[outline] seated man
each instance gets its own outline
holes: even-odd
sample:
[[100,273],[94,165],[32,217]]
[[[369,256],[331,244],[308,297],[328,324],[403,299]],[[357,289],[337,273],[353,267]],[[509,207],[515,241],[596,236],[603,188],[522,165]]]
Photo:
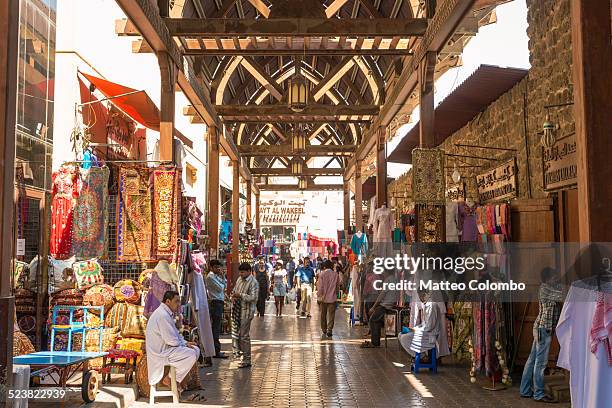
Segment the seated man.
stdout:
[[[181,383],[195,364],[200,354],[200,350],[194,342],[186,342],[179,332],[175,323],[174,317],[179,311],[181,303],[179,293],[174,291],[166,291],[163,297],[162,303],[151,315],[148,320],[146,332],[146,347],[149,384],[154,385],[162,381],[162,384],[167,386],[171,383],[168,377],[164,378],[164,366],[175,366],[177,384]],[[179,393],[183,391],[179,386]]]
[[384,275],[374,275],[378,278],[375,280],[383,280],[385,289],[379,291],[376,300],[368,313],[370,315],[368,322],[370,328],[371,340],[370,342],[366,341],[360,346],[363,348],[375,348],[380,347],[381,332],[385,325],[385,316],[388,311],[392,311],[397,304],[398,300],[398,292],[394,290],[390,290],[389,285],[398,283],[393,270],[386,270]]
[[445,333],[446,327],[446,317],[440,306],[441,295],[437,292],[432,294],[426,291],[420,291],[413,294],[419,298],[415,300],[422,302],[420,306],[421,311],[420,318],[416,318],[416,324],[410,328],[408,333],[399,334],[399,341],[403,348],[413,357],[418,353],[422,353],[427,352],[435,347],[438,349],[438,358],[449,354],[448,347],[445,343],[446,339],[441,336]]

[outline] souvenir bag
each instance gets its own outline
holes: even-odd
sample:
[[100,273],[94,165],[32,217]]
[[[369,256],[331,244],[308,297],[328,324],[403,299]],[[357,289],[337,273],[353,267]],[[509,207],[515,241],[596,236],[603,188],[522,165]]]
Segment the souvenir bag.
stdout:
[[[104,306],[104,313],[106,314],[112,307],[114,303],[113,292],[113,288],[106,284],[99,284],[91,287],[86,290],[83,297],[83,301],[85,305],[96,306]],[[92,309],[91,312],[97,314],[97,310]]]
[[129,279],[124,279],[114,284],[114,297],[117,302],[125,302],[135,304],[139,304],[140,302],[142,289],[140,283]]
[[124,323],[120,333],[123,338],[145,338],[146,332],[146,328],[147,320],[144,314],[144,307],[130,304],[127,304],[127,310]]
[[91,259],[91,260],[76,262],[73,265],[74,274],[77,282],[77,287],[81,289],[95,285],[104,283],[103,270],[99,263],[98,263],[97,259]]

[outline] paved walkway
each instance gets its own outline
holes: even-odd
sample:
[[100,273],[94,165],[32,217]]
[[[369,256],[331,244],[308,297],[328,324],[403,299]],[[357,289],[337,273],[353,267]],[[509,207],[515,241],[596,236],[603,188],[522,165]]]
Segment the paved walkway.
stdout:
[[[206,402],[180,406],[254,407],[391,407],[541,407],[542,404],[519,398],[517,386],[501,391],[488,391],[470,382],[466,366],[442,365],[435,376],[424,371],[416,377],[410,373],[405,352],[399,350],[397,340],[389,340],[388,348],[372,349],[360,349],[361,333],[366,328],[350,327],[347,312],[342,309],[337,310],[336,327],[332,340],[321,340],[319,330],[318,307],[313,304],[313,317],[309,319],[295,316],[295,305],[286,305],[285,316],[277,319],[274,315],[274,304],[268,302],[266,317],[255,318],[252,326],[253,352],[253,367],[249,369],[238,369],[232,360],[214,360],[215,368],[203,370],[201,374]],[[230,351],[230,339],[223,339],[223,349]],[[144,407],[147,403],[142,399],[131,406]],[[570,404],[557,404],[553,406],[567,408]]]

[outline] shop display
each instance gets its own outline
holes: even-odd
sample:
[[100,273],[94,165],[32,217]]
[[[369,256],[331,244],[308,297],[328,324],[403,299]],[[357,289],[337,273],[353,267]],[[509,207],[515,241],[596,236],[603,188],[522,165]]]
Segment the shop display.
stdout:
[[361,259],[361,258],[366,256],[368,251],[368,242],[367,235],[360,231],[358,231],[352,236],[350,246],[352,251],[357,257]]
[[144,315],[144,307],[130,304],[127,304],[127,307],[125,315],[125,319],[121,328],[121,336],[125,338],[145,338],[147,319]]
[[446,200],[446,185],[444,165],[444,152],[439,149],[429,149],[417,148],[412,151],[413,194],[413,198],[416,203],[427,204],[444,204]]
[[417,226],[416,230],[417,234],[417,241],[424,243],[435,243],[444,242],[445,238],[444,230],[445,226],[444,220],[445,214],[445,207],[437,205],[420,205],[417,206]]
[[75,203],[73,211],[72,248],[72,253],[79,259],[85,259],[103,256],[105,252],[106,238],[108,219],[108,187],[109,171],[108,167],[92,167],[87,170],[81,170],[79,173],[81,189]]
[[115,301],[114,300],[113,289],[111,286],[104,284],[97,284],[87,289],[84,294],[83,299],[84,305],[97,306],[103,306],[105,315],[106,315],[113,306]]
[[469,202],[463,203],[459,203],[458,207],[459,223],[459,227],[461,234],[461,242],[476,242],[478,238],[478,232],[484,233],[484,231],[479,231],[476,215],[477,206],[473,202]]
[[149,186],[149,169],[137,167],[121,167],[119,171],[119,195],[117,213],[117,260],[121,262],[130,261],[140,261],[152,259],[152,245],[153,225],[151,197],[151,190]]
[[153,252],[158,259],[164,259],[171,260],[176,254],[178,240],[179,226],[177,219],[180,210],[179,206],[180,200],[180,170],[173,167],[161,167],[153,170],[152,174],[154,227],[153,232]]

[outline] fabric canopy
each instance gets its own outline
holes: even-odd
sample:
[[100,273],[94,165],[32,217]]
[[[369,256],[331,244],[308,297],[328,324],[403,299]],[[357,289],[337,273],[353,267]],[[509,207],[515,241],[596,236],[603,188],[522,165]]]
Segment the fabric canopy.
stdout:
[[[107,98],[114,98],[109,101],[116,106],[138,123],[145,127],[155,131],[160,131],[160,113],[158,108],[145,91],[141,91],[105,80],[82,72],[79,72]],[[193,146],[192,141],[175,129],[173,134],[186,145],[192,148]]]

